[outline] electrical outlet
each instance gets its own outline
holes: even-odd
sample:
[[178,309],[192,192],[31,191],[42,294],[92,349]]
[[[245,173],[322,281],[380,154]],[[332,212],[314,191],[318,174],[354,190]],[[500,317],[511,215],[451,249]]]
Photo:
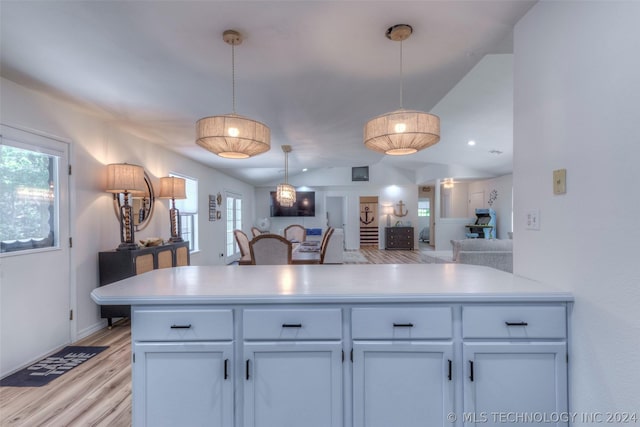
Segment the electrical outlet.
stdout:
[[527,213],[526,224],[526,229],[534,230],[538,230],[540,229],[539,218],[539,210],[537,209],[533,209],[535,210],[531,210]]

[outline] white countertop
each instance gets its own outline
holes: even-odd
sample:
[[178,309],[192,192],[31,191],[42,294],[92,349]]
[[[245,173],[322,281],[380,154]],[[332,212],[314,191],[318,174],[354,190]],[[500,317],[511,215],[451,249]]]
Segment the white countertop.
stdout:
[[289,265],[267,266],[189,266],[156,270],[95,289],[91,293],[92,300],[101,305],[198,304],[322,303],[411,302],[560,302],[573,301],[573,296],[568,292],[540,283],[487,267],[459,264],[362,264],[358,265]]

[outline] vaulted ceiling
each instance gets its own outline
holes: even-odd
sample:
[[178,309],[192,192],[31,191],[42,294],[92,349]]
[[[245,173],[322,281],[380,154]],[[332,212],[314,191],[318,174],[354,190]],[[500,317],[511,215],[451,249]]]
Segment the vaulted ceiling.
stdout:
[[[511,172],[512,136],[512,67],[502,54],[512,53],[512,28],[536,1],[514,0],[484,1],[182,1],[1,1],[1,75],[19,83],[75,102],[144,138],[255,185],[281,177],[284,158],[280,146],[287,143],[294,148],[289,158],[290,173],[339,166],[363,166],[380,162],[415,171],[427,169],[432,165],[452,164],[495,176]],[[367,150],[362,143],[362,128],[369,118],[400,108],[400,76],[399,45],[383,36],[388,27],[401,23],[411,24],[415,32],[403,45],[403,107],[436,113],[442,120],[442,138],[438,145],[410,156],[390,157]],[[235,50],[237,112],[267,124],[271,130],[271,151],[245,161],[220,158],[195,145],[195,123],[200,117],[231,113],[231,48],[221,38],[225,29],[239,30],[246,40]],[[469,138],[478,142],[474,148],[466,146]]]

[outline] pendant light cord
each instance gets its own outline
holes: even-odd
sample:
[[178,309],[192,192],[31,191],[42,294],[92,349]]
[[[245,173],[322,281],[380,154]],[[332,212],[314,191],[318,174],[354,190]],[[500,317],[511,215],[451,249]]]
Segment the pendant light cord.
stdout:
[[235,86],[235,43],[231,43],[232,51],[232,111],[234,115],[236,112],[236,107]]
[[285,184],[288,184],[288,152],[285,152]]
[[403,109],[403,42],[401,39],[400,44],[400,109]]

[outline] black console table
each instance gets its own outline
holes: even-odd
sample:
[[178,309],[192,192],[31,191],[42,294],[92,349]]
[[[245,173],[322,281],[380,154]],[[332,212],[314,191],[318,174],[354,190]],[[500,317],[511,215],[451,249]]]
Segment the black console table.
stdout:
[[[115,250],[99,252],[99,285],[102,286],[156,269],[190,265],[189,242],[181,242],[149,247],[144,247],[134,250]],[[130,305],[107,306],[103,305],[101,309],[101,318],[108,318],[108,326],[112,327],[112,318],[130,317]]]

